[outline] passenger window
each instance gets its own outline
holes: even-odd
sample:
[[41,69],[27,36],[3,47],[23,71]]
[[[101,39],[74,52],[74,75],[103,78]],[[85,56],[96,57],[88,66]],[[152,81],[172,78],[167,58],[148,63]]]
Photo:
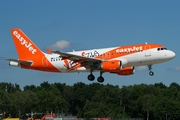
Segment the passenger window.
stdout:
[[158,48],[157,51],[160,51],[160,48]]

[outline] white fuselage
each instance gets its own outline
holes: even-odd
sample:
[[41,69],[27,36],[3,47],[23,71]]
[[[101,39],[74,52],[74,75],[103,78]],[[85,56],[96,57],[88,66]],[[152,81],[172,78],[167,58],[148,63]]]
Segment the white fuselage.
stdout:
[[[169,50],[164,49],[162,50],[157,50],[157,48],[152,49],[146,50],[140,52],[136,52],[131,54],[129,54],[114,58],[111,57],[116,54],[121,54],[119,53],[118,52],[111,54],[110,53],[103,56],[104,59],[115,60],[127,61],[125,62],[127,63],[123,65],[123,67],[130,66],[140,66],[156,64],[168,61],[174,58],[175,54],[175,53]],[[63,60],[61,60],[61,58],[59,54],[45,54],[46,57],[49,62],[59,70],[62,72],[67,72],[67,69],[68,69],[65,64],[65,61]],[[95,58],[95,57],[99,56],[107,51],[111,50],[112,49],[116,49],[116,47],[112,48],[110,48],[98,49],[88,50],[72,52],[68,52],[68,53],[77,55],[81,56],[83,51],[84,53],[85,51],[85,57]],[[69,71],[68,72],[85,72],[89,71],[89,69],[84,67],[81,67],[75,70]],[[68,60],[68,65],[69,67],[73,67],[74,66],[73,61]],[[48,66],[47,62],[45,62],[43,63],[44,67],[48,67]],[[111,58],[113,59],[108,59]],[[124,53],[120,53],[122,54]]]

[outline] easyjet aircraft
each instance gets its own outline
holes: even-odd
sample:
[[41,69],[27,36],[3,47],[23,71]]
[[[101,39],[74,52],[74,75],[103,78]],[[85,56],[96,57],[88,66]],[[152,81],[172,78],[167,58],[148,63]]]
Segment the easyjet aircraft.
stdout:
[[153,76],[155,74],[151,70],[153,64],[156,64],[168,61],[175,57],[175,52],[168,50],[163,46],[159,44],[139,44],[127,46],[123,46],[107,48],[99,49],[88,50],[68,52],[64,52],[58,51],[48,50],[48,53],[43,53],[20,29],[16,28],[11,30],[12,37],[19,57],[19,59],[10,59],[8,58],[10,66],[14,66],[23,68],[28,69],[52,72],[68,73],[75,72],[88,72],[90,73],[87,78],[92,82],[95,78],[92,72],[100,72],[100,76],[97,79],[98,82],[102,82],[105,80],[102,76],[103,73],[108,72],[123,76],[130,75],[134,74],[135,70],[134,66],[142,66],[147,65],[149,69],[149,75]]

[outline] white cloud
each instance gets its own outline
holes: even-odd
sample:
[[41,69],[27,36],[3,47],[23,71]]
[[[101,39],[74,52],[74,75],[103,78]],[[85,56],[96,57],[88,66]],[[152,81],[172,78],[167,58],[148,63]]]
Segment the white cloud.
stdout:
[[167,70],[172,71],[180,71],[180,66],[178,66],[174,68],[167,68]]
[[135,70],[139,71],[143,71],[147,70],[147,66],[140,66],[135,68],[137,69]]
[[69,42],[65,40],[61,40],[59,41],[58,41],[54,44],[48,46],[49,49],[56,49],[54,50],[58,49],[62,49],[70,47],[70,42]]
[[178,66],[173,70],[177,71],[180,71],[180,66]]

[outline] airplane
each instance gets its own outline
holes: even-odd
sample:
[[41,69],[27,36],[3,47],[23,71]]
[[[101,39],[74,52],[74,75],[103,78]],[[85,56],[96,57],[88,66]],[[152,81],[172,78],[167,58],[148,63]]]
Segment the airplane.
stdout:
[[149,43],[125,46],[121,46],[108,48],[97,49],[77,51],[69,52],[65,52],[54,50],[47,49],[47,53],[41,51],[19,28],[15,28],[10,30],[18,55],[19,59],[15,59],[5,58],[9,61],[9,65],[12,66],[28,69],[35,70],[50,72],[68,73],[77,72],[88,72],[90,73],[87,78],[92,82],[95,78],[92,72],[99,72],[100,76],[96,80],[101,83],[105,81],[102,74],[106,72],[113,73],[119,75],[126,76],[131,75],[135,73],[135,66],[148,66],[149,70],[149,75],[153,77],[154,73],[152,70],[152,65],[161,63],[166,62],[173,59],[176,55],[174,52],[159,44],[147,44]]

